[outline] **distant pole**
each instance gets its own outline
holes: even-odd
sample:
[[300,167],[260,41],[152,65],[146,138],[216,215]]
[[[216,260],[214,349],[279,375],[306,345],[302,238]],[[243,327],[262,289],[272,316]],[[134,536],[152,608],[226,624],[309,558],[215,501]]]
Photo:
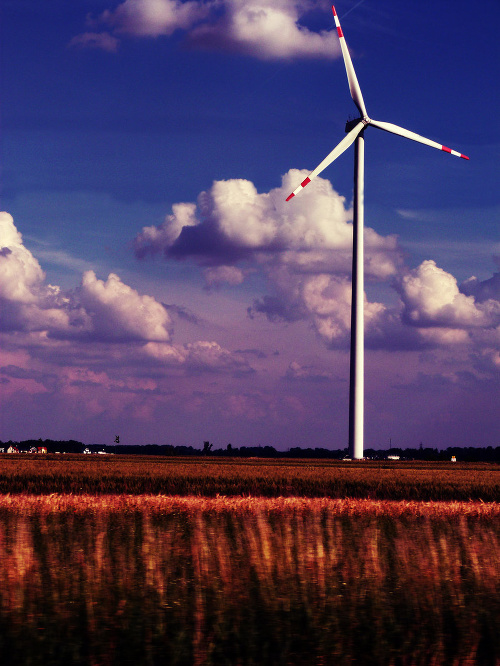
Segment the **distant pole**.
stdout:
[[363,239],[364,217],[363,210],[364,188],[364,139],[362,131],[356,139],[355,146],[353,234],[352,287],[350,358],[349,428],[349,451],[351,459],[362,459],[364,455],[364,252]]

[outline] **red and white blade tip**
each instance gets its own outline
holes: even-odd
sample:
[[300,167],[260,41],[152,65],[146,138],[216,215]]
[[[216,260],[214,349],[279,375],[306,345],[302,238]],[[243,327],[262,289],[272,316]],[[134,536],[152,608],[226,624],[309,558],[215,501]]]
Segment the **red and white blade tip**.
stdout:
[[453,155],[464,159],[469,160],[469,157],[456,151],[449,148],[443,145],[441,148],[441,150],[448,153]]
[[299,192],[307,185],[311,182],[311,180],[308,175],[308,177],[300,184],[300,186],[286,198],[286,201],[288,201],[292,198]]
[[334,18],[335,16],[336,21],[335,21],[338,34],[339,38],[341,38],[343,37],[343,33],[339,22],[338,21],[338,16],[334,6],[332,4],[332,10]]
[[367,113],[360,87],[356,75],[354,68],[338,17],[334,6],[332,4],[332,10],[335,24],[339,39],[349,85],[351,96],[358,109],[363,117],[367,116]]
[[432,147],[440,150],[444,152],[464,159],[469,160],[469,157],[459,152],[432,140],[417,134],[404,128],[398,126],[391,123],[383,122],[372,119],[370,119],[370,124],[377,128],[409,139]]

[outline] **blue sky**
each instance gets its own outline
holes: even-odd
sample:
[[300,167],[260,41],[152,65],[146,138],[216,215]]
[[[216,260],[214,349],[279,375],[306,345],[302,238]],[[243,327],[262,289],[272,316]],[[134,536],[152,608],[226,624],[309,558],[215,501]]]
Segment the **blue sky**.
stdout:
[[[1,45],[2,221],[0,228],[1,380],[3,393],[0,438],[53,437],[111,444],[116,433],[124,443],[225,444],[345,447],[347,442],[348,330],[353,151],[344,152],[303,194],[285,205],[284,199],[303,177],[296,170],[311,171],[343,137],[345,121],[358,113],[350,97],[330,3],[313,0],[198,0],[54,1],[3,0]],[[370,117],[400,125],[470,156],[468,162],[372,128],[366,131],[365,211],[367,258],[366,446],[385,448],[390,438],[399,446],[498,445],[499,294],[498,81],[500,54],[497,35],[499,2],[434,2],[424,13],[421,3],[367,0],[335,3]]]

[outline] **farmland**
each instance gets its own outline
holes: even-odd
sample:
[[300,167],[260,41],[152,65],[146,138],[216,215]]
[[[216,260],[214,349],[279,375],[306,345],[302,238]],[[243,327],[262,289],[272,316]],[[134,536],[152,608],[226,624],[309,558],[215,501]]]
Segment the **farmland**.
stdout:
[[498,467],[489,465],[336,463],[329,461],[246,461],[199,459],[156,460],[125,457],[51,457],[1,456],[0,465],[0,663],[17,664],[265,665],[390,664],[403,666],[500,664],[500,631]]
[[367,462],[341,462],[325,460],[301,460],[245,459],[197,457],[178,458],[125,456],[43,456],[1,455],[0,460],[0,494],[21,493],[42,494],[61,493],[84,494],[144,494],[189,495],[212,497],[218,495],[276,497],[280,496],[350,498],[363,498],[387,500],[460,501],[479,500],[487,502],[498,500],[500,484],[500,466],[491,464]]

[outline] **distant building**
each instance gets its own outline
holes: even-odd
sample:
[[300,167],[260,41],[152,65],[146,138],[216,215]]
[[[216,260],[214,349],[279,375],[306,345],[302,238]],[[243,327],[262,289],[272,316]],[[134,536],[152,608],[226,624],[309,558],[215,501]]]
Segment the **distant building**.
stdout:
[[14,445],[10,445],[7,450],[7,453],[19,453],[19,449],[15,446]]
[[456,456],[454,454],[451,458],[451,462],[457,462]]

